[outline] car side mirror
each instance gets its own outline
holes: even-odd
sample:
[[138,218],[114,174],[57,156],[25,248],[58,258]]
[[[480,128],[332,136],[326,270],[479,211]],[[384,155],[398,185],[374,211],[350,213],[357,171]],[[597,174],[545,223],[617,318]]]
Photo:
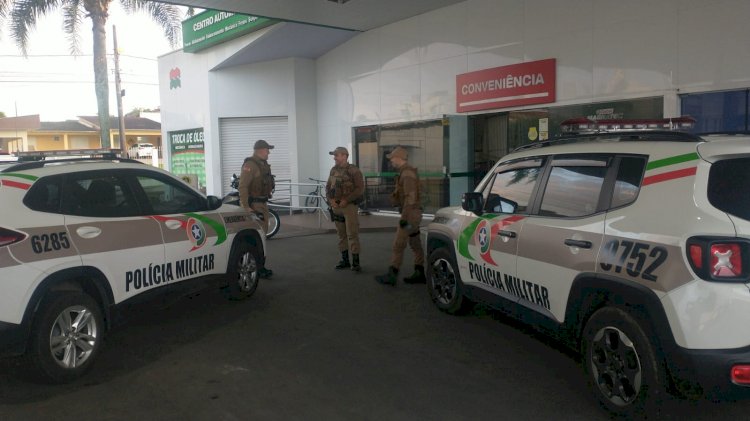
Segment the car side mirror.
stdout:
[[221,199],[215,196],[211,195],[207,196],[208,209],[211,210],[215,210],[221,207],[223,203]]
[[482,193],[478,192],[467,192],[462,195],[461,205],[464,210],[471,212],[479,216],[483,213],[483,198]]

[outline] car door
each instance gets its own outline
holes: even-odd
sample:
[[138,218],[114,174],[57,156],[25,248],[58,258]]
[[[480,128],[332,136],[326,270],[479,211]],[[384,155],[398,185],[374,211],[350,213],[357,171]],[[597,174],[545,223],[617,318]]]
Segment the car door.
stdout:
[[107,169],[66,174],[62,190],[62,212],[65,216],[65,223],[72,242],[78,250],[84,266],[91,266],[101,271],[109,280],[116,303],[132,297],[140,293],[171,281],[164,268],[164,247],[158,222],[144,216],[132,190],[126,182],[121,170]]
[[572,281],[582,272],[595,272],[597,255],[602,243],[608,195],[602,194],[606,178],[610,171],[612,156],[590,155],[554,156],[547,167],[532,214],[525,221],[522,234],[518,240],[517,278],[513,281],[514,291],[520,298],[520,303],[558,321],[562,321]]
[[206,197],[191,188],[179,179],[154,171],[139,171],[131,174],[134,188],[145,203],[151,219],[157,222],[164,239],[166,264],[172,268],[175,281],[180,281],[205,275],[225,273],[230,245],[227,241],[227,234],[221,213],[209,210]]
[[[516,301],[519,297],[514,291],[513,280],[516,274],[516,258],[518,242],[543,164],[543,159],[533,158],[500,164],[483,188],[484,212],[480,215],[467,218],[458,241],[459,266],[461,273],[461,278],[465,284],[483,289],[512,301]],[[514,207],[508,207],[507,203],[513,203]]]

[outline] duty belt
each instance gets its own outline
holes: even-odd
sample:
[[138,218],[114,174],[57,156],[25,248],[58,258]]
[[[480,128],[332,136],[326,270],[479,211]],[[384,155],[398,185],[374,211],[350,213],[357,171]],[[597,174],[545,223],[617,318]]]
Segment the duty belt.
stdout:
[[268,202],[268,198],[266,197],[253,197],[249,198],[249,200],[250,203],[264,203]]

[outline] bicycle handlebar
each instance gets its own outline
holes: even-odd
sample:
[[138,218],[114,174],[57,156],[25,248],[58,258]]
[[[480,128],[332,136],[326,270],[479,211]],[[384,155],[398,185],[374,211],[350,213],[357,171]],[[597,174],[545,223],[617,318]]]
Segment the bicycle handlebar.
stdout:
[[325,183],[328,181],[324,180],[321,180],[310,177],[309,176],[309,180],[314,181],[320,183]]

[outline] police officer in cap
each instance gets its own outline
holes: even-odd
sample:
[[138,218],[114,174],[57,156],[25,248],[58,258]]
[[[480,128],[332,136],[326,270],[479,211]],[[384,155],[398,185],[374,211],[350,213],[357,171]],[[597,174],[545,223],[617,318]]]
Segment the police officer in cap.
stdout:
[[[263,216],[263,228],[267,233],[269,221],[268,202],[275,187],[275,183],[270,166],[267,161],[270,151],[274,146],[270,145],[262,139],[255,142],[253,156],[246,158],[243,164],[239,182],[239,187],[240,203],[244,208],[249,209]],[[260,277],[268,278],[272,275],[272,271],[264,267],[259,270]]]
[[384,284],[395,285],[407,243],[414,253],[414,272],[409,276],[404,278],[405,283],[425,283],[424,266],[424,252],[422,247],[419,228],[422,218],[422,211],[420,197],[419,179],[416,169],[408,164],[408,151],[399,145],[387,156],[392,166],[397,169],[399,173],[396,177],[395,189],[391,195],[392,204],[400,209],[400,218],[392,251],[391,263],[386,273],[375,277],[377,281]]
[[[332,217],[334,221],[338,236],[338,249],[341,254],[341,259],[335,268],[340,269],[350,268],[357,273],[361,271],[359,256],[360,250],[358,212],[358,206],[362,199],[364,191],[364,182],[362,174],[358,167],[348,163],[349,154],[347,149],[343,147],[338,147],[328,153],[334,157],[335,165],[331,168],[326,186],[326,196],[331,207]],[[349,253],[351,252],[352,259],[350,264]]]

